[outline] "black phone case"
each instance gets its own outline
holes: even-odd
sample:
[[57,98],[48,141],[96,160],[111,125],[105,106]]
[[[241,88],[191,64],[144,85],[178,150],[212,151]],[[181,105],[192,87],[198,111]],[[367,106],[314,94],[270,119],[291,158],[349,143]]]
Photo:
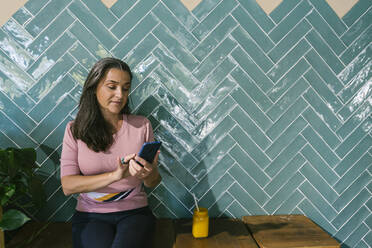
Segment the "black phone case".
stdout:
[[161,145],[161,142],[157,141],[153,141],[155,142],[148,142],[144,143],[138,155],[140,157],[146,160],[147,162],[152,163],[155,157],[155,156]]

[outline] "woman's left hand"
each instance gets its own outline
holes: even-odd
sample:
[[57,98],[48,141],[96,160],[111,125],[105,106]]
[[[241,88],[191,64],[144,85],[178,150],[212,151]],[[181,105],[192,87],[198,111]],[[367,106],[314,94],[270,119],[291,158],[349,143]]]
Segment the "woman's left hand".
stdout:
[[[149,163],[145,160],[137,155],[134,159],[130,160],[129,165],[129,171],[130,175],[134,176],[139,179],[144,181],[145,185],[150,187],[152,186],[152,182],[157,180],[160,176],[158,170],[158,160],[160,151],[159,153],[158,151],[154,159],[153,163]],[[143,167],[136,162],[137,161],[143,165]],[[158,184],[156,183],[155,187]]]

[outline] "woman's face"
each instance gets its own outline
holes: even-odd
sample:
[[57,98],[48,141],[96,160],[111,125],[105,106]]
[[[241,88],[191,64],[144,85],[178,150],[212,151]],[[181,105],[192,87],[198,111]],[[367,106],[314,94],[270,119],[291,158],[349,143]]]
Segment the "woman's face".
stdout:
[[107,117],[114,115],[118,115],[123,108],[127,102],[131,83],[131,79],[129,73],[125,71],[115,68],[110,68],[106,73],[99,83],[97,87],[96,92],[97,100],[100,106],[101,111],[104,116]]

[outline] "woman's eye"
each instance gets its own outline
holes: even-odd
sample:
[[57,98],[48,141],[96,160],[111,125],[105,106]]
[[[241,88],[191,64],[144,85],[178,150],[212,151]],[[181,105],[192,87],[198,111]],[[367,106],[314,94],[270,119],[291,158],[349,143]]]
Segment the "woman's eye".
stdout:
[[106,86],[110,89],[114,90],[116,87],[112,85],[111,85]]
[[129,88],[124,88],[122,89],[124,92],[129,91]]

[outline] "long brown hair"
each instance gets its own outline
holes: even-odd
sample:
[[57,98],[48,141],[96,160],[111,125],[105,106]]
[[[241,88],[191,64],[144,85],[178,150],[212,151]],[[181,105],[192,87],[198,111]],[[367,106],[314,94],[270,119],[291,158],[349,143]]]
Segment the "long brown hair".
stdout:
[[[79,139],[86,143],[89,148],[96,152],[105,151],[113,144],[113,126],[104,119],[99,106],[96,95],[96,90],[99,83],[109,69],[116,68],[129,73],[131,80],[132,78],[132,74],[128,65],[124,62],[115,58],[105,58],[98,61],[92,68],[88,75],[84,84],[82,94],[80,98],[78,113],[71,127],[72,134],[75,139]],[[123,114],[129,114],[130,110],[128,105],[129,97],[127,102],[120,113]]]

